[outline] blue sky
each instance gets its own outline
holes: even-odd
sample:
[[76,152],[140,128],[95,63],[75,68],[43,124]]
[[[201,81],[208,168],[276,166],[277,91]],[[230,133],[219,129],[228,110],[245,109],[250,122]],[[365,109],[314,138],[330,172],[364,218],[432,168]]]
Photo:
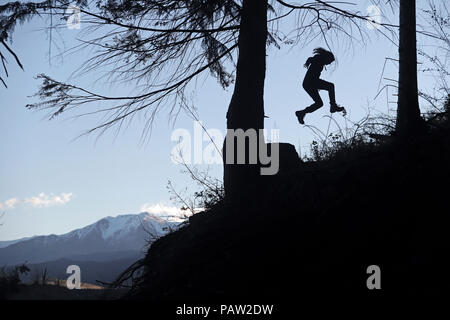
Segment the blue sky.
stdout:
[[[161,206],[174,207],[166,187],[169,178],[179,190],[185,187],[195,190],[193,183],[186,174],[181,173],[182,167],[170,161],[170,153],[176,143],[170,140],[173,129],[184,128],[193,133],[193,119],[182,113],[173,127],[167,114],[162,112],[154,123],[151,138],[142,146],[140,138],[145,121],[138,118],[116,137],[112,130],[98,139],[96,135],[78,137],[82,132],[98,123],[98,118],[84,118],[72,119],[66,116],[47,122],[45,112],[34,112],[24,108],[27,103],[36,102],[37,98],[29,97],[37,91],[39,81],[34,79],[37,74],[44,73],[64,82],[88,56],[88,51],[59,58],[56,54],[65,47],[69,49],[76,41],[78,30],[62,30],[60,37],[54,36],[51,64],[48,57],[49,41],[41,20],[35,20],[16,29],[13,45],[25,68],[24,73],[10,61],[9,68],[8,89],[0,88],[0,212],[4,212],[0,229],[0,240],[8,240],[38,234],[60,234],[96,221],[105,216],[139,212],[144,207],[161,211]],[[265,113],[271,117],[265,121],[266,129],[280,129],[280,140],[294,144],[303,156],[314,137],[311,130],[298,124],[293,112],[311,104],[311,100],[300,86],[305,70],[302,66],[314,47],[325,45],[320,39],[310,44],[278,49],[271,47],[268,53],[265,95]],[[322,78],[335,83],[338,103],[347,107],[349,120],[357,121],[366,115],[369,106],[383,112],[388,112],[385,93],[375,100],[385,57],[397,57],[397,48],[374,31],[368,31],[367,45],[354,44],[351,49],[337,42],[333,48],[339,64],[322,73]],[[216,128],[225,133],[225,115],[233,88],[224,91],[213,78],[200,78],[194,100],[201,120],[206,128]],[[102,73],[97,73],[75,79],[83,86],[101,88],[102,92],[117,95],[128,92],[131,85],[106,86]],[[329,122],[327,115],[328,97],[322,93],[326,107],[307,117],[306,122],[326,131]],[[397,79],[397,68],[388,62],[384,76]],[[433,87],[432,78],[421,76],[419,84],[422,88]],[[211,175],[221,177],[222,165],[210,165]],[[333,116],[341,126],[351,125],[341,115]],[[361,12],[369,5],[369,1],[359,1]]]

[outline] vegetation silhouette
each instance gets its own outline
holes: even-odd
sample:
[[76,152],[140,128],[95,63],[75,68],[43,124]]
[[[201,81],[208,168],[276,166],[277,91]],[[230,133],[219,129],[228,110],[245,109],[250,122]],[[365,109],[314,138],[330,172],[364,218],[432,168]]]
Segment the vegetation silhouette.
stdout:
[[[446,273],[445,254],[450,247],[446,230],[450,222],[447,213],[446,188],[435,187],[450,177],[450,124],[448,116],[439,119],[428,120],[427,125],[434,128],[426,135],[402,142],[386,131],[383,140],[371,139],[368,132],[334,144],[334,149],[318,150],[316,158],[302,161],[265,180],[260,199],[244,198],[238,204],[221,201],[206,211],[192,216],[186,226],[156,241],[149,250],[143,262],[143,273],[135,278],[134,285],[126,298],[159,301],[219,302],[236,300],[277,302],[292,311],[298,299],[317,299],[350,297],[397,296],[434,296],[445,295],[449,282]],[[367,269],[371,265],[378,265],[381,270],[381,291],[369,290],[366,285]]]
[[[282,155],[280,173],[274,176],[259,177],[259,165],[224,166],[225,197],[209,205],[209,209],[190,218],[188,224],[153,243],[145,258],[124,273],[125,280],[133,280],[127,299],[217,301],[239,297],[247,299],[268,298],[297,306],[298,295],[316,298],[349,295],[367,296],[377,294],[366,287],[367,266],[378,264],[382,272],[382,294],[396,296],[400,294],[421,295],[443,294],[449,289],[445,262],[450,242],[448,238],[447,189],[438,187],[450,177],[450,119],[448,97],[443,111],[424,120],[418,106],[415,1],[399,0],[400,26],[380,25],[389,30],[399,28],[399,100],[395,125],[382,123],[388,129],[355,136],[335,144],[336,148],[317,151],[314,161],[293,157],[291,145],[283,147],[289,155],[289,161]],[[152,82],[141,95],[125,97],[109,97],[41,75],[43,84],[38,95],[45,100],[28,107],[52,110],[52,117],[87,103],[116,102],[116,106],[97,110],[111,117],[90,132],[107,129],[132,117],[139,111],[150,111],[149,120],[153,120],[159,105],[170,97],[183,100],[187,84],[208,69],[224,87],[235,83],[226,118],[228,129],[262,129],[264,116],[264,87],[267,43],[278,45],[279,33],[268,25],[296,12],[312,14],[312,22],[300,18],[297,42],[305,30],[316,26],[321,36],[330,24],[344,35],[340,22],[371,22],[370,18],[344,9],[344,4],[319,0],[303,5],[294,5],[281,0],[270,2],[277,4],[279,11],[264,0],[218,1],[146,1],[146,6],[125,1],[98,1],[97,13],[92,12],[80,2],[83,12],[91,17],[98,27],[105,26],[119,28],[119,40],[111,43],[109,34],[97,39],[96,45],[106,50],[93,58],[87,70],[103,64],[129,59],[135,63],[119,64],[118,74],[126,79],[153,79],[155,69],[158,76],[169,65],[175,64],[180,73],[171,73],[170,82]],[[0,7],[0,12],[20,12],[19,21],[45,10],[62,10],[64,2],[48,2],[24,8],[16,4]],[[335,104],[332,86],[313,77],[305,82],[305,89],[314,99],[313,109],[323,104],[317,91],[323,88],[329,92],[331,105]],[[319,58],[307,61],[308,71],[313,75],[332,59],[319,49]],[[15,25],[8,24],[18,15],[11,15],[4,19],[3,41]],[[227,62],[233,61],[233,53],[237,61],[234,78],[225,68]],[[140,24],[135,21],[151,21],[158,24]],[[268,19],[269,12],[276,12],[275,17]],[[136,270],[143,272],[133,277]]]
[[[162,106],[166,106],[174,119],[181,110],[193,115],[195,108],[189,105],[186,94],[199,76],[209,71],[224,89],[234,84],[233,94],[226,113],[226,129],[258,130],[264,128],[264,91],[267,45],[278,47],[299,45],[320,36],[326,43],[338,37],[340,42],[352,41],[357,34],[363,40],[367,35],[364,24],[371,21],[371,17],[349,7],[347,3],[336,3],[319,0],[302,4],[293,4],[280,0],[244,0],[240,2],[231,0],[177,0],[133,2],[127,0],[90,2],[81,0],[76,1],[56,0],[52,1],[9,2],[0,7],[2,33],[0,40],[9,41],[16,26],[36,16],[49,14],[67,19],[66,9],[73,4],[80,6],[80,13],[88,18],[82,20],[83,29],[93,31],[94,36],[87,41],[82,41],[77,48],[95,49],[78,73],[91,72],[107,66],[113,66],[109,73],[111,82],[134,82],[141,92],[124,96],[110,96],[100,92],[59,81],[43,74],[37,77],[43,81],[38,94],[42,101],[26,106],[31,109],[50,110],[50,119],[73,110],[79,110],[88,105],[93,106],[84,114],[104,116],[99,125],[87,131],[101,133],[114,126],[119,130],[139,113],[143,113],[147,121],[143,136],[150,131],[151,125]],[[257,196],[258,190],[249,190],[247,183],[258,186],[261,163],[253,164],[248,161],[244,164],[224,163],[224,189],[229,198],[251,191]],[[283,22],[292,18],[295,23],[290,38],[280,27]],[[382,34],[394,35],[396,27],[381,22]],[[67,26],[50,24],[50,30]],[[246,160],[250,149],[247,143],[245,148]],[[118,28],[114,33],[111,28]]]
[[416,21],[416,1],[400,0],[399,5],[399,67],[398,90],[397,113],[396,132],[399,137],[408,139],[408,136],[422,134],[426,127],[421,117],[418,99],[417,66]]

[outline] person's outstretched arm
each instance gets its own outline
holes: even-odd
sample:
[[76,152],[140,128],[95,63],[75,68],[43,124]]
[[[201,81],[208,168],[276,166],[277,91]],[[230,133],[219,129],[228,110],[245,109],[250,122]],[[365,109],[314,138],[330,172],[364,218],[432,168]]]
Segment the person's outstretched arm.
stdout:
[[312,57],[309,57],[305,63],[304,66],[306,68],[308,68],[312,62]]

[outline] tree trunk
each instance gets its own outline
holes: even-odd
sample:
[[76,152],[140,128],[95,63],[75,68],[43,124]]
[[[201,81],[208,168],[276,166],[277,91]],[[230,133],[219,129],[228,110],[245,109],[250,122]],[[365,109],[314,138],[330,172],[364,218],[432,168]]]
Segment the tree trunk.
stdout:
[[400,0],[400,14],[399,47],[399,72],[397,118],[396,127],[397,133],[403,136],[415,133],[420,127],[422,123],[418,100],[417,67],[416,29],[416,0]]
[[[264,104],[263,99],[266,64],[267,16],[267,0],[244,0],[241,15],[240,29],[238,45],[239,49],[236,76],[236,81],[232,98],[227,113],[227,129],[241,129],[245,131],[249,129],[255,129],[257,134],[259,129],[263,129],[264,123]],[[226,144],[229,134],[225,140],[223,149],[224,159],[224,181],[225,193],[228,198],[233,194],[240,194],[247,186],[256,184],[260,174],[259,170],[260,164],[250,164],[247,162],[243,164],[227,163],[226,158],[227,151]],[[245,150],[247,161],[248,158],[248,144],[246,144]]]

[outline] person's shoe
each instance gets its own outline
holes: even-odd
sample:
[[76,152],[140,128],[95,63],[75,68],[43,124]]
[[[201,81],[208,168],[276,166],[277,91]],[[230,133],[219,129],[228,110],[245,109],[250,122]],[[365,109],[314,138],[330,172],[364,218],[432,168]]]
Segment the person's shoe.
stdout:
[[344,112],[345,110],[345,108],[337,105],[338,104],[331,104],[330,108],[330,112],[332,113],[339,112]]
[[301,111],[296,111],[295,114],[300,124],[304,124],[304,117],[306,113],[307,112]]

